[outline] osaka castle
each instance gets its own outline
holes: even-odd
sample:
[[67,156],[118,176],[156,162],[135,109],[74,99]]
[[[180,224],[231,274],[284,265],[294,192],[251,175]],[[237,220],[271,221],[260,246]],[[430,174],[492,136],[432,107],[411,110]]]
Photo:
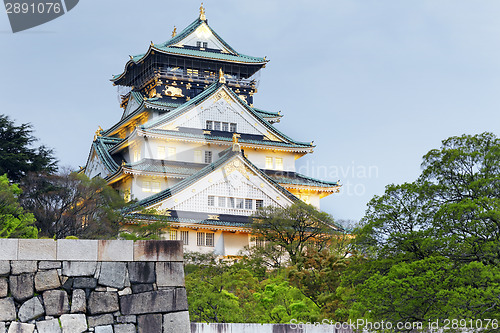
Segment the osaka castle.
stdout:
[[[259,72],[268,64],[266,58],[250,56],[237,52],[210,27],[202,5],[199,17],[178,34],[175,27],[170,40],[159,44],[151,43],[146,53],[130,57],[122,73],[110,79],[121,91],[121,106],[123,114],[117,123],[105,130],[99,128],[94,137],[86,165],[82,170],[89,178],[102,177],[128,201],[137,201],[129,215],[137,221],[154,221],[160,214],[169,219],[170,227],[164,234],[165,239],[182,240],[186,251],[208,252],[212,251],[221,256],[231,257],[253,242],[248,226],[250,216],[261,206],[288,206],[298,199],[318,207],[320,199],[339,190],[339,183],[310,178],[295,171],[295,160],[313,152],[315,146],[310,142],[297,141],[276,128],[274,124],[279,122],[283,114],[259,108],[254,100],[259,82]],[[140,213],[153,208],[154,214]]]

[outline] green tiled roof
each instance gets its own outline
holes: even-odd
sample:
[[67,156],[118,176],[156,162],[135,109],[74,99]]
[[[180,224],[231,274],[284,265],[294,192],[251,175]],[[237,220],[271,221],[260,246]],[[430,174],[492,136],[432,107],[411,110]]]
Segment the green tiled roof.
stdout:
[[253,107],[254,111],[255,111],[259,113],[264,117],[266,118],[269,117],[282,117],[282,115],[278,112],[274,112],[268,111],[258,108]]
[[112,173],[116,172],[119,168],[119,166],[111,156],[108,151],[109,148],[121,142],[123,140],[109,137],[99,137],[99,135],[93,143],[92,146],[95,150],[99,158],[108,171]]
[[[226,42],[209,26],[207,22],[198,18],[194,21],[180,33],[166,42],[152,45],[149,49],[147,53],[137,55],[132,57],[127,63],[125,67],[125,71],[121,74],[112,76],[111,81],[116,81],[126,73],[128,65],[132,63],[137,63],[142,61],[149,55],[151,50],[156,50],[163,53],[184,56],[218,60],[233,62],[253,64],[264,64],[269,61],[263,58],[246,55],[237,52]],[[192,49],[173,46],[186,37],[198,28],[202,23],[206,23],[212,34],[232,53],[224,53],[212,50],[206,50]]]
[[281,171],[269,170],[264,170],[265,173],[271,178],[277,182],[281,184],[299,185],[306,186],[323,187],[327,188],[332,187],[337,187],[341,185],[337,182],[331,182],[322,180],[307,176],[294,172]]
[[134,170],[149,172],[164,173],[183,175],[188,176],[193,174],[203,168],[207,164],[192,163],[161,160],[149,159],[144,159],[138,162],[126,164],[126,166]]
[[[146,129],[143,131],[147,132],[157,134],[167,135],[186,138],[202,139],[207,140],[214,140],[221,141],[232,142],[232,137],[214,135],[210,134],[193,133],[187,132],[169,130],[155,129]],[[312,146],[310,144],[296,143],[298,144],[285,142],[267,140],[245,139],[243,136],[237,139],[241,143],[262,145],[279,147],[292,148],[309,148]]]

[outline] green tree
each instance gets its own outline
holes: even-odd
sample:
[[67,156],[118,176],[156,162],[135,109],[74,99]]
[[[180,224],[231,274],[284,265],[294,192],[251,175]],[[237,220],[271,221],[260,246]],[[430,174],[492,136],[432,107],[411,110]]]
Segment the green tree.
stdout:
[[268,242],[275,246],[280,247],[285,250],[292,264],[296,264],[308,246],[313,246],[320,249],[327,247],[335,236],[342,228],[335,224],[332,217],[328,214],[320,211],[313,206],[306,204],[301,201],[298,201],[287,207],[275,207],[271,206],[262,208],[256,211],[252,217],[251,227],[253,233],[258,240]]
[[36,217],[36,225],[40,230],[41,235],[47,237],[64,238],[70,236],[75,236],[81,238],[95,239],[116,238],[125,218],[120,210],[124,206],[124,202],[120,195],[101,178],[89,179],[86,175],[66,172],[56,175],[52,175],[36,173],[31,173],[24,177],[20,185],[23,190],[20,200],[21,205]]
[[350,266],[341,288],[343,298],[351,305],[351,315],[355,317],[369,317],[373,319],[416,321],[449,318],[471,319],[490,318],[500,310],[492,295],[497,295],[500,258],[500,140],[490,132],[476,135],[465,135],[444,140],[440,149],[433,149],[423,157],[422,174],[415,182],[398,185],[388,185],[383,195],[374,197],[370,202],[361,227],[356,230],[356,247],[362,254],[356,264]]
[[25,212],[18,202],[18,196],[20,195],[21,191],[16,184],[10,184],[10,183],[6,175],[0,176],[0,238],[37,238],[38,234],[38,230],[32,225],[35,223],[35,219],[33,215],[27,212]]
[[18,182],[30,172],[47,172],[51,173],[57,170],[56,160],[53,156],[53,151],[43,145],[36,148],[32,147],[33,143],[38,140],[32,134],[33,132],[31,124],[22,124],[18,127],[6,115],[0,115],[0,174],[7,174],[8,178],[14,182]]

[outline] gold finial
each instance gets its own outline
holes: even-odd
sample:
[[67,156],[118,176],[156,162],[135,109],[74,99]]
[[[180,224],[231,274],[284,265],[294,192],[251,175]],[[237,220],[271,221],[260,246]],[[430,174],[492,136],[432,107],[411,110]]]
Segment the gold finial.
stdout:
[[132,61],[133,57],[133,56],[129,55],[129,56]]
[[233,132],[233,136],[232,139],[234,144],[238,143],[238,139],[240,136],[240,134],[234,133]]
[[200,8],[200,17],[199,15],[200,20],[204,21],[206,20],[205,9],[203,6],[203,2],[202,1]]
[[226,83],[226,78],[225,80],[224,74],[222,70],[222,68],[220,68],[219,73],[219,82],[222,83]]
[[96,132],[95,131],[94,141],[98,138],[96,137],[100,137],[102,136],[101,132],[104,130],[100,127],[102,126],[98,126],[98,128]]
[[177,32],[177,30],[175,26],[174,27],[174,28],[172,32],[172,38],[176,36]]
[[125,160],[122,160],[121,166],[125,166],[126,163]]
[[151,44],[149,45],[154,46],[154,44],[151,40]]

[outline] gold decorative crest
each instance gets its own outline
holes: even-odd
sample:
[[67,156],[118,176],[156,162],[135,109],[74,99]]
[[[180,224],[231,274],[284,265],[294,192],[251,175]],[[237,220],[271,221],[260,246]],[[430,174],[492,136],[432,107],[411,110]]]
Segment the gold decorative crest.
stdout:
[[212,98],[214,99],[214,102],[216,102],[222,99],[226,100],[227,103],[232,104],[232,100],[231,98],[226,91],[222,90],[221,90],[215,94]]
[[249,172],[251,172],[245,165],[238,160],[231,161],[233,162],[227,164],[224,168],[226,175],[227,176],[236,171],[240,172],[248,181],[249,177],[248,171]]

